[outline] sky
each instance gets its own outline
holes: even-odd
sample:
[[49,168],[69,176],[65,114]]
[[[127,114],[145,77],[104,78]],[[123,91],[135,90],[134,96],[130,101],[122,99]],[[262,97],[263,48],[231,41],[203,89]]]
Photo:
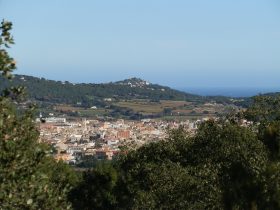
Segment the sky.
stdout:
[[151,82],[177,88],[271,88],[280,88],[280,0],[274,0],[132,0],[14,0],[0,0],[0,18],[9,20],[13,22],[14,28],[12,32],[16,42],[10,51],[13,56],[17,61],[18,69],[16,73],[36,76],[51,79],[75,82],[86,82],[97,83],[121,80],[132,77],[139,77]]

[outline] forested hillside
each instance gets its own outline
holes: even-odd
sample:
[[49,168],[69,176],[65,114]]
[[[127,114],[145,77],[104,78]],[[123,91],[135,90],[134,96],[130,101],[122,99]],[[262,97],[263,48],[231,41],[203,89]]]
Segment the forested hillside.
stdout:
[[38,78],[30,76],[20,75],[16,75],[12,81],[0,77],[0,88],[2,89],[9,86],[14,86],[21,85],[26,87],[29,98],[41,101],[56,103],[76,104],[78,103],[87,106],[102,102],[104,98],[121,99],[148,99],[157,101],[158,100],[185,100],[192,101],[203,100],[203,97],[174,90],[170,88],[154,84],[149,84],[142,80],[134,78],[114,83],[96,84],[84,84],[86,83],[75,84],[68,82],[55,81],[42,78]]

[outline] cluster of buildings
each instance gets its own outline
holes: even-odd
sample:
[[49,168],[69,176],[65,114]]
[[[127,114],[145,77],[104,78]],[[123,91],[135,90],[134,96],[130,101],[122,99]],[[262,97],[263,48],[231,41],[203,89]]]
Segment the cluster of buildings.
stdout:
[[37,121],[40,128],[40,141],[52,145],[56,159],[64,161],[71,164],[77,164],[87,157],[93,158],[97,160],[105,160],[103,159],[111,160],[119,153],[128,149],[134,149],[142,145],[150,142],[162,140],[166,138],[166,132],[169,127],[171,129],[183,126],[193,132],[197,127],[198,121],[193,122],[189,121],[176,122],[174,121],[171,122],[159,120],[153,120],[147,119],[139,121],[128,121],[122,120],[110,121],[88,120],[84,119],[77,121],[68,122],[65,118],[60,118],[50,117],[52,118],[46,118],[43,122],[39,118]]

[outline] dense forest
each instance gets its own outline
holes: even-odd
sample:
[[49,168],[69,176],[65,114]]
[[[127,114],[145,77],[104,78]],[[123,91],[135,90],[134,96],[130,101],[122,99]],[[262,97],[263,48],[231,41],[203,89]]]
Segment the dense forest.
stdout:
[[38,78],[30,76],[16,75],[15,76],[12,81],[2,78],[0,81],[0,88],[3,89],[12,86],[18,86],[20,85],[26,87],[28,95],[31,99],[48,102],[58,103],[75,104],[80,103],[86,106],[93,105],[99,101],[103,101],[104,98],[123,99],[139,99],[162,100],[186,100],[193,101],[202,99],[202,97],[195,95],[185,93],[165,87],[159,85],[151,84],[140,86],[139,85],[131,86],[137,81],[142,81],[135,78],[128,80],[124,80],[125,83],[121,82],[101,84],[84,84],[86,83],[75,84],[68,82],[55,81],[42,78]]
[[57,81],[23,75],[14,75],[13,80],[7,80],[6,78],[0,77],[0,90],[10,87],[23,86],[26,88],[26,92],[29,99],[42,103],[61,103],[74,105],[78,105],[84,107],[90,107],[94,105],[104,107],[108,104],[103,100],[109,98],[113,100],[131,100],[144,99],[152,101],[167,100],[179,100],[193,102],[201,102],[201,103],[213,101],[223,104],[234,104],[238,106],[248,107],[251,102],[251,98],[239,98],[233,99],[229,97],[219,96],[213,96],[205,97],[187,93],[176,90],[160,85],[147,83],[141,79],[135,78],[127,79],[122,81],[100,84],[92,84],[80,83],[76,84],[68,82]]
[[[136,150],[124,150],[117,159],[112,162],[100,162],[96,167],[84,172],[75,170],[64,163],[54,161],[51,155],[51,148],[47,145],[38,142],[39,133],[33,119],[34,107],[30,106],[19,112],[17,105],[22,93],[22,87],[14,87],[3,90],[0,102],[0,209],[75,209],[79,210],[100,209],[242,209],[280,209],[280,96],[257,96],[246,111],[218,120],[212,120],[202,123],[195,134],[191,135],[182,128],[169,131],[169,137],[165,140],[147,144]],[[12,26],[10,22],[3,21],[1,26],[0,45],[0,71],[3,77],[10,80],[15,66],[14,60],[9,55],[6,48],[14,43],[10,33]],[[250,120],[250,124],[243,124],[244,119]]]

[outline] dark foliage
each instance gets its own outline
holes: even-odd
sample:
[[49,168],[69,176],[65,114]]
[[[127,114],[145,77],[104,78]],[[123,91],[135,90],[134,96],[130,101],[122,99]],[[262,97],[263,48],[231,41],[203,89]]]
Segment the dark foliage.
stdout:
[[148,99],[157,101],[160,100],[178,100],[199,101],[203,100],[203,97],[185,93],[165,87],[159,85],[151,84],[141,87],[132,87],[126,84],[119,83],[93,84],[75,84],[68,82],[55,81],[42,78],[38,78],[30,76],[16,75],[12,82],[3,78],[0,78],[0,90],[12,86],[21,85],[26,87],[28,94],[30,98],[38,101],[55,103],[80,104],[85,107],[89,107],[93,105],[97,105],[103,107],[107,105],[103,100],[105,98],[110,98],[118,100],[121,99]]

